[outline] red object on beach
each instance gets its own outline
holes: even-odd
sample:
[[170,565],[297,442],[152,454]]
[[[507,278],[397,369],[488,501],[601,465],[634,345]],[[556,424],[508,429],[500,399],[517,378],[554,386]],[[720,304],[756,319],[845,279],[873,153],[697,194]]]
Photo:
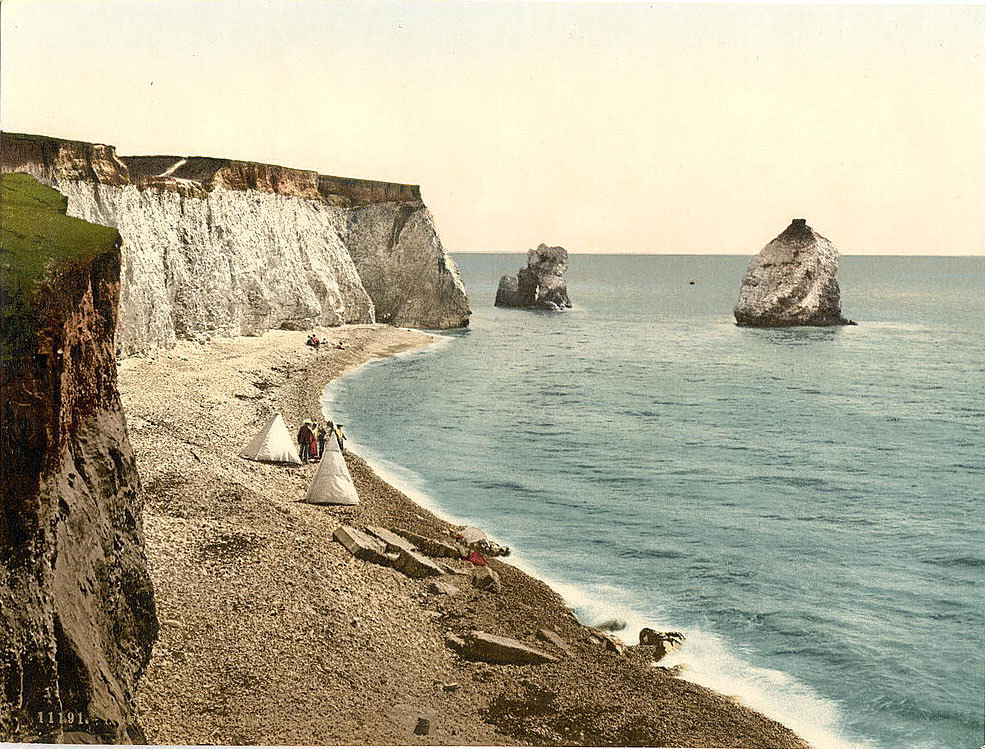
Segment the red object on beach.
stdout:
[[466,557],[463,557],[464,561],[467,561],[477,566],[484,567],[489,565],[482,555],[475,551],[471,551]]

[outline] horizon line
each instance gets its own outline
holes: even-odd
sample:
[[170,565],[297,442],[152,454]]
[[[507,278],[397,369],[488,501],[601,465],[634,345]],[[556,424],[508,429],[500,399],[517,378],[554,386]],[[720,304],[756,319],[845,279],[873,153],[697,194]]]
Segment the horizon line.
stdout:
[[[601,256],[605,255],[620,256],[676,256],[685,257],[689,256],[698,257],[714,256],[729,257],[755,257],[759,252],[660,252],[582,251],[568,251],[568,255],[584,255]],[[973,253],[928,254],[910,253],[840,252],[839,257],[909,257],[932,258],[978,258],[985,259],[985,252]],[[445,250],[451,254],[508,254],[523,255],[527,254],[528,250]]]

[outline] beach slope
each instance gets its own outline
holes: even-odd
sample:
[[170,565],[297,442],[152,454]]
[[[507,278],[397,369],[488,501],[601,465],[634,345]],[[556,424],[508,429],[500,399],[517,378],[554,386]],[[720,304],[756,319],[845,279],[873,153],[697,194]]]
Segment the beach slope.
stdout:
[[[402,528],[430,536],[443,535],[450,526],[380,479],[356,454],[346,455],[362,503],[354,508],[315,507],[301,503],[316,466],[284,467],[244,461],[236,455],[274,409],[281,412],[292,429],[304,418],[320,418],[319,401],[325,383],[367,360],[430,343],[426,334],[379,325],[332,328],[331,338],[345,338],[347,350],[305,348],[303,332],[271,331],[261,337],[216,339],[206,344],[184,342],[155,358],[130,358],[120,368],[120,384],[146,495],[145,527],[162,631],[137,699],[141,718],[150,742],[178,744],[597,744],[677,746],[806,747],[791,731],[727,698],[653,667],[642,653],[617,654],[598,644],[549,587],[505,563],[492,559],[503,589],[495,594],[472,586],[469,576],[445,575],[459,591],[451,596],[428,593],[428,583],[355,558],[331,537],[340,524]],[[447,634],[463,635],[474,630],[517,639],[558,656],[557,662],[529,666],[493,665],[465,660],[445,645]],[[535,637],[539,629],[551,628],[566,641],[570,655]]]

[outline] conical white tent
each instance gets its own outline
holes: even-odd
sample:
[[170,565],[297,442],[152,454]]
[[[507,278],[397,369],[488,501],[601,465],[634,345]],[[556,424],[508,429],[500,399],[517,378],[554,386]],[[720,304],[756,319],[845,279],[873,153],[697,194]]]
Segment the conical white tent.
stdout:
[[325,443],[325,448],[319,466],[304,500],[305,502],[315,504],[354,505],[358,504],[358,497],[342,453],[334,436],[330,434]]
[[302,463],[294,442],[281,415],[277,413],[269,419],[254,439],[239,453],[241,457],[257,461],[276,462],[298,464]]

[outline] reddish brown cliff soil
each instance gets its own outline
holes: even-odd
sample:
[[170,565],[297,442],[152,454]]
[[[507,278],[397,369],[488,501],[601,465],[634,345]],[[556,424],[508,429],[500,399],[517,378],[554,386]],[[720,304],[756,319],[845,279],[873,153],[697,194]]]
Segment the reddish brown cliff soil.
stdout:
[[137,742],[143,738],[133,704],[134,686],[147,662],[157,629],[152,588],[143,551],[139,482],[117,390],[113,344],[120,280],[119,235],[113,230],[65,217],[65,198],[23,174],[3,176],[2,288],[4,329],[0,397],[0,484],[4,493],[0,527],[0,739],[53,741],[68,738]]

